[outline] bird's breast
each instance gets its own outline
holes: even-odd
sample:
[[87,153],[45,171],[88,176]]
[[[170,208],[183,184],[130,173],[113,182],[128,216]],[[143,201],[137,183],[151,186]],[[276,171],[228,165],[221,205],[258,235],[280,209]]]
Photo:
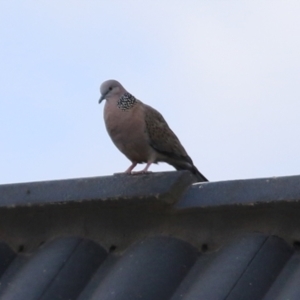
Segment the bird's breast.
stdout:
[[132,109],[124,111],[116,107],[111,107],[108,105],[106,105],[104,111],[104,118],[107,131],[116,146],[126,157],[132,161],[139,162],[147,162],[153,154],[152,149],[149,145],[145,122],[141,111],[135,107]]

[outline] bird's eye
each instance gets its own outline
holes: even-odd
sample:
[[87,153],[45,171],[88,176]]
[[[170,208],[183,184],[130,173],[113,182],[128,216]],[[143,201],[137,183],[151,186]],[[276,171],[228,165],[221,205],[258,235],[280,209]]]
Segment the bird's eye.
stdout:
[[110,92],[112,89],[112,87],[109,87]]

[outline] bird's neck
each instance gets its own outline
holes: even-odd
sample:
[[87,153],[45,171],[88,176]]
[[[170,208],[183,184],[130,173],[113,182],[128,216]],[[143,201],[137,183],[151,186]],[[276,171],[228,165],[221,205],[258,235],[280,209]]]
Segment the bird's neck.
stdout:
[[120,98],[117,103],[118,108],[122,110],[123,111],[125,111],[132,108],[136,103],[137,102],[136,98],[132,95],[130,93],[126,92]]

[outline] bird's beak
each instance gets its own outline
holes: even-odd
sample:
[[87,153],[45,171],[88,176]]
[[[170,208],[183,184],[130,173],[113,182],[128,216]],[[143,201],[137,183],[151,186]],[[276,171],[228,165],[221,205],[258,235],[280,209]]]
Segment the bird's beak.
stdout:
[[101,96],[98,103],[100,104],[105,98],[105,95],[101,95]]

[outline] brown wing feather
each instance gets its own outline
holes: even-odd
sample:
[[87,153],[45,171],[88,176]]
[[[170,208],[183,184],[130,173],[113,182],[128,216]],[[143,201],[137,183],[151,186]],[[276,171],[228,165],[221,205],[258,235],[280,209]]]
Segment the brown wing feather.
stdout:
[[167,123],[161,114],[150,106],[144,104],[145,114],[146,129],[149,137],[149,142],[151,147],[169,159],[165,161],[172,165],[178,170],[183,170],[188,169],[194,174],[195,174],[199,181],[208,181],[198,170],[193,164],[192,159],[188,155],[184,148],[177,137],[174,133],[169,127]]
[[184,148],[177,137],[174,133],[170,128],[165,120],[161,114],[157,111],[151,107],[145,104],[145,115],[146,129],[148,133],[151,147],[152,147],[158,152],[170,157],[175,158],[182,159],[188,162],[192,163],[192,162]]

